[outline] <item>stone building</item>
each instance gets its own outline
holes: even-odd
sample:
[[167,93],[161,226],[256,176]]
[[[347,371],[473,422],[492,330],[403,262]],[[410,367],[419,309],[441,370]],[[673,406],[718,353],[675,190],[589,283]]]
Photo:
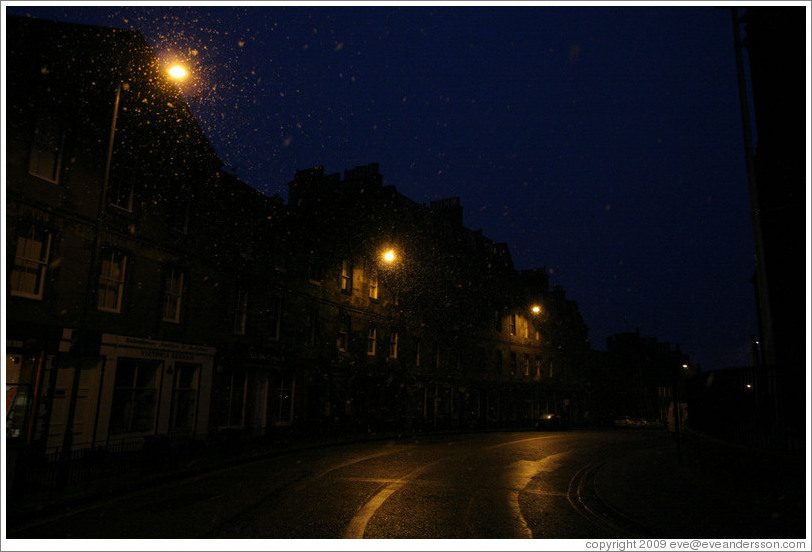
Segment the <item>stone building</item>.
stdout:
[[527,426],[543,412],[568,413],[581,400],[587,329],[575,304],[558,288],[550,289],[545,270],[518,272],[513,265],[508,247],[464,226],[459,197],[419,205],[386,184],[375,163],[327,176],[321,167],[298,171],[289,185],[289,202],[257,192],[226,171],[180,94],[138,32],[9,17],[7,83],[6,333],[7,443],[18,454],[68,453],[78,449],[123,449],[161,441],[164,445],[275,436],[280,432],[307,434],[474,427]]

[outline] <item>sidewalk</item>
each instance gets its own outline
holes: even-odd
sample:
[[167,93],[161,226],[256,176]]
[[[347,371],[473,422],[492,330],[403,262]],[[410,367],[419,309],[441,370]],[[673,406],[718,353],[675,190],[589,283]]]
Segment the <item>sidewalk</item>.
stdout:
[[681,455],[678,459],[676,442],[671,439],[641,452],[610,460],[596,474],[594,482],[596,492],[606,506],[639,525],[649,529],[649,537],[672,538],[781,538],[804,539],[806,529],[806,494],[809,483],[805,478],[806,470],[804,454],[792,455],[752,450],[694,433],[682,435]]

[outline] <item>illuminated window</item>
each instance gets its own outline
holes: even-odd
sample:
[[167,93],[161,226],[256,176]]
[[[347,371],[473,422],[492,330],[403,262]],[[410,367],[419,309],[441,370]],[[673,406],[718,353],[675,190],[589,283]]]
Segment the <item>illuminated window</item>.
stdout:
[[509,317],[509,331],[510,335],[516,335],[517,333],[517,323],[516,314],[510,314]]
[[98,309],[102,311],[120,313],[121,309],[126,267],[127,257],[124,253],[116,250],[108,249],[102,253],[98,292]]
[[138,359],[119,358],[117,362],[114,384],[113,398],[110,415],[110,434],[116,434],[138,432],[149,432],[154,430],[155,416],[157,405],[157,391],[162,362]]
[[522,325],[523,327],[523,337],[525,338],[529,338],[529,331],[530,321],[526,319],[522,319],[523,323]]
[[51,232],[43,228],[32,225],[18,234],[14,259],[14,263],[9,280],[11,295],[36,299],[42,299],[46,272],[49,260],[51,240]]
[[163,309],[162,318],[165,321],[177,323],[180,321],[181,306],[183,289],[184,273],[176,268],[169,268],[166,273],[165,277]]
[[525,353],[523,356],[523,369],[525,377],[530,375],[530,355]]
[[42,114],[36,121],[32,143],[29,165],[29,173],[50,182],[58,183],[62,157],[62,149],[64,137],[64,123],[55,116]]
[[374,323],[369,323],[368,329],[367,342],[367,355],[372,356],[376,355],[376,346],[377,330]]
[[245,335],[246,331],[247,321],[248,299],[248,295],[246,291],[238,288],[236,296],[235,314],[234,321],[234,326],[233,330],[235,335]]

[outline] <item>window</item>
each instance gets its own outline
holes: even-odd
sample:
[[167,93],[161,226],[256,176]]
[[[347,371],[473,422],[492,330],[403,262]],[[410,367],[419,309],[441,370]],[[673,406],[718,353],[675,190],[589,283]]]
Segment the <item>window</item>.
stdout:
[[243,408],[245,397],[245,386],[246,376],[244,370],[236,370],[225,374],[220,388],[218,392],[216,402],[217,422],[220,427],[238,427],[243,425]]
[[367,356],[374,356],[376,353],[376,341],[377,331],[376,327],[373,323],[369,323],[368,329],[367,342]]
[[182,234],[187,234],[190,216],[192,199],[192,193],[187,187],[181,187],[171,202],[170,206],[169,221],[169,225],[171,229]]
[[164,321],[178,323],[180,320],[181,304],[183,289],[184,273],[176,268],[170,268],[166,271],[164,290],[164,297],[162,318]]
[[389,350],[389,354],[388,352],[389,357],[395,359],[398,355],[398,345],[399,335],[397,331],[390,332]]
[[306,331],[306,341],[307,345],[312,347],[316,345],[318,333],[318,307],[312,306],[308,308],[306,324],[307,324]]
[[494,368],[496,374],[501,375],[503,371],[503,356],[501,350],[495,350],[495,357]]
[[510,335],[516,335],[517,333],[517,325],[516,314],[510,314],[509,317],[509,331]]
[[534,365],[534,373],[536,377],[540,377],[541,375],[541,357],[537,355],[535,356]]
[[50,182],[57,183],[61,166],[63,141],[64,137],[64,123],[54,116],[42,114],[36,121],[32,143],[29,167],[29,173]]
[[342,261],[341,280],[341,292],[347,294],[351,294],[352,290],[352,275],[353,269],[352,265],[349,260]]
[[116,171],[114,176],[110,180],[107,193],[107,197],[109,204],[128,212],[132,212],[133,202],[134,178],[134,174],[132,169],[121,168]]
[[373,269],[370,273],[369,284],[369,298],[373,300],[378,300],[378,277],[377,273]]
[[234,322],[233,332],[237,335],[245,335],[246,331],[247,321],[248,295],[246,291],[242,289],[238,289],[236,295],[236,300]]
[[522,320],[523,324],[522,323],[523,329],[523,337],[525,338],[529,338],[530,322],[529,320],[523,318]]
[[183,432],[193,432],[195,425],[198,381],[201,365],[192,363],[176,362],[174,368],[175,380],[172,401],[172,419],[171,426],[173,430]]
[[149,432],[154,429],[158,384],[162,363],[157,361],[123,358],[119,358],[117,362],[114,384],[113,398],[110,417],[110,434],[116,434],[138,432]]
[[279,340],[281,328],[282,308],[282,301],[280,297],[271,297],[269,301],[268,310],[268,324],[269,338],[273,340]]
[[515,375],[517,371],[517,355],[515,352],[511,352],[510,355],[510,371],[511,375]]
[[322,281],[323,277],[323,273],[321,264],[316,257],[315,252],[311,251],[308,258],[308,281],[314,284],[318,284]]
[[345,314],[340,314],[339,327],[337,339],[337,347],[339,351],[348,351],[348,345],[350,329],[350,323],[351,323],[349,315]]
[[523,369],[525,377],[530,375],[530,358],[529,354],[525,353],[523,356]]
[[293,377],[291,372],[283,371],[278,373],[274,381],[273,394],[271,398],[271,412],[274,418],[275,424],[289,424],[292,420],[293,394]]
[[501,333],[503,328],[502,325],[502,318],[501,314],[498,310],[494,312],[494,330],[499,333]]
[[9,281],[12,296],[28,297],[34,299],[42,299],[46,272],[48,267],[52,234],[49,230],[32,225],[18,234],[14,262]]
[[103,311],[120,313],[121,309],[123,291],[127,257],[125,253],[115,250],[109,249],[102,252],[101,267],[99,279],[98,298],[98,309]]
[[418,368],[419,367],[421,363],[421,349],[422,341],[418,339],[416,343],[416,353],[415,364]]

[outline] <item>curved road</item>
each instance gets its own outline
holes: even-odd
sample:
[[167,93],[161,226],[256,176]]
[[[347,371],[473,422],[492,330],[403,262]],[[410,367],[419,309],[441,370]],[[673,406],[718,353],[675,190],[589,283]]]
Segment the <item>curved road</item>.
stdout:
[[571,432],[553,433],[515,432],[420,437],[412,440],[381,441],[306,450],[271,457],[133,493],[38,522],[8,535],[12,538],[257,538],[269,539],[394,538],[455,538],[478,539],[539,538],[622,538],[636,535],[636,529],[603,506],[590,483],[594,474],[607,459],[639,450],[663,439],[659,432]]

